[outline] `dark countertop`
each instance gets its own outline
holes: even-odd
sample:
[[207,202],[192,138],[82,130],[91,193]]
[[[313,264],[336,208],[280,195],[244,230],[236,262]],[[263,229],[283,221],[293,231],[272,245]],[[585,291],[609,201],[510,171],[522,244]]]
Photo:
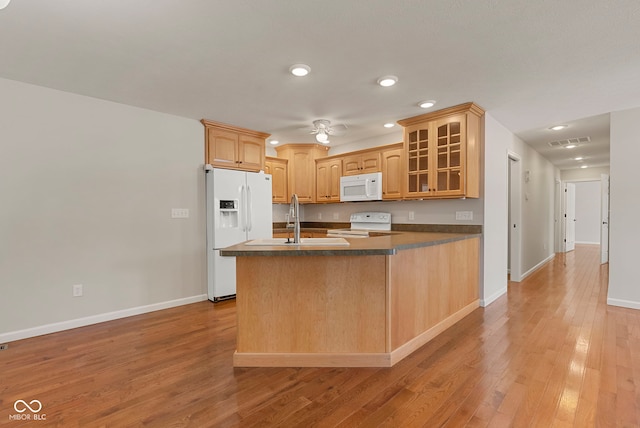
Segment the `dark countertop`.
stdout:
[[347,246],[310,246],[298,245],[250,246],[241,243],[221,250],[220,254],[224,256],[350,256],[373,255],[392,255],[403,250],[437,245],[482,236],[477,233],[402,232],[398,231],[390,231],[378,236],[372,236],[368,238],[344,238],[351,244]]

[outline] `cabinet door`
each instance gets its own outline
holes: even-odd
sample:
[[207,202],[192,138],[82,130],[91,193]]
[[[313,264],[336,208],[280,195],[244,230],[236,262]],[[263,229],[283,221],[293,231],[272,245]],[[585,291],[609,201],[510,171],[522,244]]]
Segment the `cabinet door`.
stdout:
[[434,184],[432,184],[430,159],[432,155],[431,151],[432,131],[428,123],[424,123],[405,128],[405,141],[407,157],[407,187],[405,196],[414,197],[426,197],[430,195],[430,191]]
[[356,175],[361,173],[361,158],[358,154],[353,156],[347,156],[343,157],[342,164],[342,175],[346,176],[351,175]]
[[272,201],[275,203],[288,203],[287,180],[287,161],[283,159],[270,158],[265,160],[265,173],[272,175]]
[[340,179],[342,171],[342,164],[341,160],[333,160],[329,165],[329,169],[328,176],[329,180],[328,185],[328,192],[329,200],[333,202],[340,202]]
[[326,162],[318,162],[316,170],[316,202],[324,202],[329,196],[329,179],[330,175],[329,168],[330,165]]
[[464,184],[465,158],[466,160],[465,146],[466,138],[465,115],[461,114],[436,121],[435,126],[434,152],[435,158],[434,172],[435,178],[434,194],[437,196],[454,196],[458,195],[463,196],[465,188]]
[[381,171],[381,164],[380,160],[381,154],[380,152],[373,152],[371,153],[366,153],[361,156],[361,173],[368,173],[377,172]]
[[259,171],[263,169],[264,162],[265,142],[264,140],[256,137],[239,134],[238,151],[238,167],[244,170],[255,171]]
[[296,149],[292,154],[290,160],[293,167],[289,173],[290,180],[289,185],[291,194],[296,193],[300,202],[315,202],[315,162],[312,153],[307,149]]
[[383,199],[402,199],[403,157],[403,148],[392,149],[382,152],[382,173],[383,177],[382,181],[383,185]]
[[333,160],[317,161],[316,165],[316,202],[339,202],[340,198],[340,178],[342,170],[342,163],[340,159],[331,159]]
[[207,129],[207,136],[208,152],[209,156],[208,163],[215,167],[230,168],[237,168],[238,164],[238,155],[237,150],[239,138],[238,133],[212,128]]

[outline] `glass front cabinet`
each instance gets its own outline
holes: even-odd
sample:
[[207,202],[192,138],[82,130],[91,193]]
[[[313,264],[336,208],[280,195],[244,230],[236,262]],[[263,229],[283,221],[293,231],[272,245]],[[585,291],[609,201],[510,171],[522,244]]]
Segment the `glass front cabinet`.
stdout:
[[480,165],[484,112],[480,107],[472,103],[467,103],[462,105],[398,121],[404,128],[404,145],[407,163],[407,174],[404,192],[404,199],[479,197]]

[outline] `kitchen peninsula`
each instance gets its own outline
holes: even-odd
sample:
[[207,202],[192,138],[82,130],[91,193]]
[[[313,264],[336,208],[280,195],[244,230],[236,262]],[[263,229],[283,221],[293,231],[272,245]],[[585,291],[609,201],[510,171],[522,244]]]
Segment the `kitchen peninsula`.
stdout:
[[299,245],[253,246],[243,243],[221,250],[221,256],[236,256],[237,284],[237,345],[233,366],[296,367],[306,366],[347,367],[391,367],[479,306],[479,234],[391,232],[362,239],[351,238],[348,246],[309,246]]

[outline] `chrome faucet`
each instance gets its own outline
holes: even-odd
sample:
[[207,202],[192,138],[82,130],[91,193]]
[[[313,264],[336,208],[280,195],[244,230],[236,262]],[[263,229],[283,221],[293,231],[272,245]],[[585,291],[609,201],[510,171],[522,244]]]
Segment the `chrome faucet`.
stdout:
[[[293,226],[294,232],[294,237],[293,244],[300,244],[300,224],[299,205],[298,196],[294,193],[291,198],[289,213],[289,220],[287,224],[287,229]],[[293,225],[290,224],[292,217],[294,221]]]

